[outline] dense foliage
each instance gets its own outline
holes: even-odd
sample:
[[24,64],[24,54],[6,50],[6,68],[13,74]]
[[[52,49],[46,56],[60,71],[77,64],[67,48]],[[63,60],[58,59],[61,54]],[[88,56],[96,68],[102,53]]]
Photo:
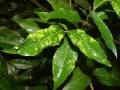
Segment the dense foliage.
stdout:
[[120,24],[120,0],[28,0],[0,0],[0,54],[0,90],[95,90],[119,90],[120,86],[120,70],[119,63],[120,35],[120,30],[119,32]]

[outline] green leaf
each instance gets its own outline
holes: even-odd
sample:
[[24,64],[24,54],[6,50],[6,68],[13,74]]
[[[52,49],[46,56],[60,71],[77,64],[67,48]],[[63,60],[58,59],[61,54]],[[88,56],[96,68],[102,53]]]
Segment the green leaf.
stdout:
[[32,33],[40,29],[36,22],[33,20],[29,18],[27,19],[22,19],[14,21],[16,22],[29,33]]
[[58,48],[53,58],[53,62],[51,63],[53,63],[52,67],[53,69],[53,73],[54,87],[55,90],[63,83],[74,69],[76,60],[77,60],[77,53],[71,49],[71,47],[69,45],[68,41],[65,39],[63,44]]
[[14,45],[18,45],[24,42],[24,39],[16,32],[7,28],[0,28],[0,44],[3,44],[1,45],[0,46],[0,47],[4,48],[8,48],[10,45],[10,47]]
[[11,85],[8,77],[7,68],[6,61],[4,59],[0,58],[0,90],[11,90]]
[[96,13],[98,17],[99,17],[103,20],[108,19],[108,17],[106,13],[102,11],[100,12],[98,12]]
[[7,76],[7,68],[6,61],[2,58],[0,58],[0,77],[3,76]]
[[110,0],[94,0],[93,6],[93,10],[95,10],[101,6],[108,1]]
[[110,67],[111,65],[109,61],[108,62],[107,57],[103,50],[100,46],[98,42],[90,36],[88,35],[83,31],[79,29],[75,30],[73,30],[68,32],[68,35],[71,40],[75,46],[77,46],[81,51],[83,53],[88,57],[95,60],[100,63],[104,64]]
[[90,78],[84,74],[82,72],[79,68],[78,66],[74,71],[73,74],[72,78],[70,80],[67,84],[67,86],[66,84],[62,90],[85,90],[86,88],[90,83]]
[[113,37],[112,34],[109,29],[106,25],[101,19],[98,15],[97,17],[97,15],[94,11],[92,14],[92,16],[93,20],[98,27],[99,30],[103,39],[104,39],[105,43],[110,50],[112,50],[112,51],[117,58],[117,52],[116,47],[113,41]]
[[120,17],[120,0],[110,0],[110,2],[117,15]]
[[76,12],[78,11],[73,10],[69,10],[62,8],[59,9],[54,11],[49,12],[51,13],[45,12],[36,12],[42,21],[46,22],[50,19],[65,19],[72,22],[79,22],[81,20],[80,15]]
[[9,83],[8,78],[0,78],[0,90],[12,90],[11,88],[10,81]]
[[90,10],[91,8],[91,7],[87,0],[74,0],[75,3],[86,9]]
[[18,51],[18,54],[25,56],[33,56],[37,55],[41,52],[42,52],[43,49],[48,47],[51,46],[60,45],[58,44],[62,41],[61,40],[64,36],[64,32],[62,28],[56,25],[52,25],[48,28],[39,30],[34,33],[29,34],[24,44],[22,45],[21,46]]
[[18,69],[28,69],[33,68],[37,66],[41,63],[41,60],[25,60],[19,59],[16,59],[12,60],[9,62],[10,64]]
[[5,27],[6,28],[0,28],[0,47],[2,52],[4,52],[12,54],[17,54],[17,50],[19,45],[20,45],[25,41],[24,38],[21,37],[19,33],[16,32]]
[[61,8],[68,9],[72,9],[71,4],[72,3],[67,0],[48,0],[48,1],[52,6],[54,10],[60,9]]
[[118,76],[104,68],[97,68],[94,72],[94,74],[98,80],[100,82],[105,85],[110,86],[120,86],[120,76]]

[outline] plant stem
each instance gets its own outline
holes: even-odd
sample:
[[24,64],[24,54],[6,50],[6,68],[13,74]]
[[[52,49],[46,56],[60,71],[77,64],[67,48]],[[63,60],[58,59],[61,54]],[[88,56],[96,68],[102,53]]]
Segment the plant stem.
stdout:
[[90,89],[93,90],[94,90],[94,88],[91,82],[90,85]]

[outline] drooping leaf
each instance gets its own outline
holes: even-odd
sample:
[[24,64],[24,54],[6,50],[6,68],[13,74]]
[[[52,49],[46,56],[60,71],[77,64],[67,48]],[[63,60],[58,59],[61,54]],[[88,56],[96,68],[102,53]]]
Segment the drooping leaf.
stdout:
[[98,42],[90,36],[86,34],[83,30],[79,29],[75,30],[72,30],[68,32],[68,35],[71,40],[75,46],[77,46],[81,51],[83,53],[88,57],[95,60],[100,63],[104,64],[110,67],[111,65],[109,61],[108,62],[107,57],[103,50],[100,46]]
[[81,19],[79,14],[74,10],[68,10],[63,8],[59,8],[61,9],[55,10],[49,13],[47,12],[36,12],[42,21],[46,22],[47,21],[50,19],[65,19],[72,22],[79,22]]
[[65,39],[63,44],[58,48],[53,58],[53,63],[52,61],[53,65],[52,64],[53,72],[52,70],[53,73],[54,87],[55,90],[63,83],[74,69],[76,60],[77,60],[77,56],[76,52],[73,51],[69,45],[68,41]]
[[72,9],[71,4],[72,3],[67,0],[48,0],[48,1],[52,6],[54,10],[60,9],[61,8],[68,9]]
[[64,32],[62,28],[56,25],[52,25],[48,28],[39,30],[34,33],[29,34],[24,44],[22,45],[21,46],[18,51],[18,54],[25,56],[34,56],[40,53],[40,51],[41,53],[43,49],[48,47],[50,46],[54,46],[59,44],[61,40],[64,36]]
[[90,79],[87,75],[83,74],[81,70],[80,70],[78,66],[73,73],[73,75],[69,82],[66,84],[62,90],[85,90],[88,85],[90,84]]
[[94,72],[94,74],[99,82],[100,82],[105,85],[110,86],[120,86],[120,82],[119,84],[120,80],[120,76],[117,75],[112,72],[107,70],[108,69],[102,68],[97,68]]
[[120,17],[120,0],[109,0],[113,8],[118,16]]
[[116,47],[113,41],[113,37],[112,34],[107,26],[102,20],[99,16],[96,16],[98,15],[94,12],[93,14],[92,12],[92,16],[93,20],[97,26],[100,32],[103,39],[104,39],[105,43],[110,50],[112,50],[112,51],[117,58],[117,52]]
[[86,1],[88,0],[75,0],[74,2],[84,8],[90,10],[91,8],[90,4]]
[[32,33],[40,29],[36,22],[33,20],[29,18],[28,19],[24,19],[16,20],[17,23],[29,33]]
[[99,7],[103,5],[105,2],[110,1],[108,0],[94,0],[93,6],[93,10],[95,10]]

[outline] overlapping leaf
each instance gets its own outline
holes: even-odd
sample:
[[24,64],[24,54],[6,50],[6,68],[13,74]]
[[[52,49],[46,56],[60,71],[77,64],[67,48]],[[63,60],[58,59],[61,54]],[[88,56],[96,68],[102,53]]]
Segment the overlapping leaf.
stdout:
[[0,50],[7,53],[16,54],[17,52],[18,46],[24,42],[24,38],[23,38],[16,32],[7,28],[1,28],[0,31],[0,48],[3,48]]
[[8,47],[12,45],[13,46],[14,45],[18,45],[22,43],[23,43],[24,40],[18,33],[7,28],[0,28],[0,44],[3,44],[1,45],[0,46],[0,47],[5,48],[7,48],[8,45]]
[[79,14],[74,10],[68,10],[63,8],[59,8],[61,9],[55,10],[49,13],[47,12],[36,12],[39,16],[41,20],[46,22],[47,21],[50,19],[65,19],[72,22],[79,22],[81,19]]
[[120,0],[110,0],[110,2],[113,8],[119,17],[120,17]]
[[104,68],[97,68],[94,72],[94,74],[98,80],[100,82],[105,85],[110,86],[120,86],[120,82],[119,84],[120,80],[120,76],[117,75],[111,72]]
[[69,82],[68,81],[67,86],[66,84],[62,90],[85,90],[86,88],[90,83],[90,79],[87,75],[83,74],[81,70],[80,70],[78,66],[73,73],[73,75]]
[[28,19],[24,19],[16,20],[17,23],[29,33],[35,32],[35,31],[39,30],[39,27],[36,23],[36,22],[29,18]]
[[19,54],[25,56],[33,56],[37,55],[41,52],[42,52],[43,49],[49,46],[54,46],[59,44],[61,40],[64,36],[64,32],[62,28],[56,25],[53,25],[48,28],[42,30],[42,29],[35,32],[36,33],[29,34],[29,35],[26,40],[24,44],[22,45],[18,51]]
[[109,29],[99,16],[96,16],[98,15],[94,12],[93,14],[92,12],[92,17],[100,32],[103,39],[104,39],[105,43],[110,50],[112,50],[112,51],[117,58],[117,51],[115,45],[113,41],[113,37],[112,34]]
[[70,38],[74,45],[78,47],[81,51],[83,53],[88,57],[95,60],[100,63],[104,64],[108,66],[111,66],[110,62],[107,60],[107,57],[103,50],[100,46],[98,42],[94,39],[88,35],[83,31],[79,29],[75,30],[73,30],[69,32],[68,33],[69,38]]
[[70,73],[74,70],[76,59],[77,61],[77,55],[75,51],[73,51],[69,45],[68,41],[65,39],[63,44],[58,48],[53,58],[53,66],[52,64],[53,69],[53,73],[54,87],[55,90],[67,79],[68,75],[70,75]]

